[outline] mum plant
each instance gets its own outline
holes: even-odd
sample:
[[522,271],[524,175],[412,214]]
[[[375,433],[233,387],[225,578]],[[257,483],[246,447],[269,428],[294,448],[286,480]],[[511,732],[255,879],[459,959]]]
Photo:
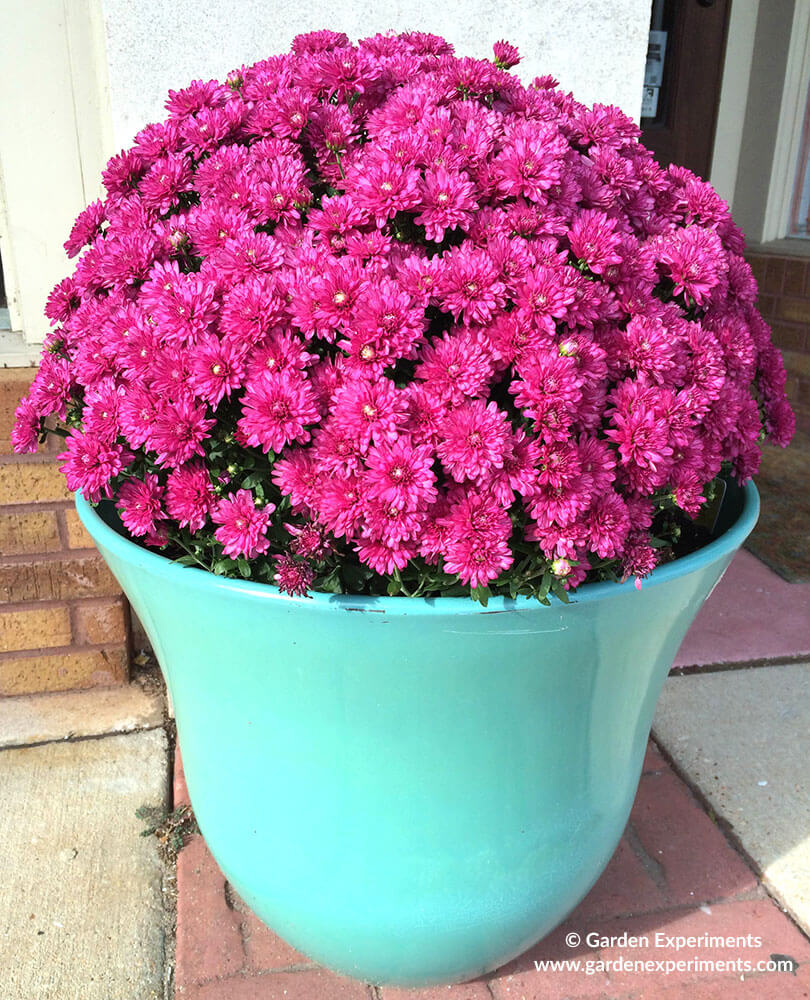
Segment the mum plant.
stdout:
[[351,46],[346,35],[321,31],[295,38],[291,52],[168,95],[166,121],[147,126],[103,173],[106,196],[81,212],[65,245],[77,268],[51,293],[46,312],[54,325],[30,393],[20,404],[13,442],[17,451],[33,451],[49,432],[66,435],[62,464],[69,486],[94,502],[112,497],[130,536],[180,562],[276,585],[292,595],[316,591],[377,594],[565,597],[583,581],[645,575],[702,538],[692,524],[724,475],[746,481],[757,469],[764,437],[785,446],[794,430],[781,359],[755,306],[756,286],[727,206],[709,185],[682,167],[661,168],[639,141],[639,128],[616,107],[581,105],[547,76],[525,86],[508,70],[519,61],[515,47],[499,41],[493,62],[456,57],[446,40],[427,34],[376,35]]

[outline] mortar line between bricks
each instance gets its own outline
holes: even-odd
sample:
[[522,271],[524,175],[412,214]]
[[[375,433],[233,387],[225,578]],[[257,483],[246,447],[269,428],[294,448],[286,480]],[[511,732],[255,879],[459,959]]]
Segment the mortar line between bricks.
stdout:
[[0,651],[0,663],[18,659],[35,659],[43,656],[64,655],[77,652],[102,652],[124,645],[124,640],[116,640],[115,642],[99,643],[78,643],[74,642],[67,645],[50,647],[42,647],[34,649]]
[[285,975],[311,972],[321,970],[332,971],[316,963],[300,964],[271,969],[252,970],[246,967],[235,971],[223,976],[209,976],[184,985],[197,987],[213,985],[226,985],[230,982],[237,980],[268,978],[279,975]]
[[249,972],[249,964],[248,939],[245,932],[246,922],[246,915],[236,903],[235,894],[233,887],[227,877],[223,884],[223,894],[226,905],[229,909],[237,918],[237,926],[243,957],[241,972],[245,973]]
[[[40,553],[21,553],[14,555],[4,555],[0,560],[0,566],[13,566],[44,562],[58,562],[73,558],[80,559],[87,558],[91,555],[101,558],[95,546],[82,548],[68,548],[60,550]],[[24,512],[32,512],[30,505]],[[0,508],[0,513],[6,513],[5,509]]]
[[2,454],[2,464],[9,466],[35,466],[47,464],[56,465],[59,461],[58,457],[59,452],[43,451],[36,453],[21,453],[11,452]]
[[41,600],[30,600],[15,602],[4,602],[0,608],[0,614],[4,614],[8,612],[13,612],[44,609],[48,609],[73,604],[78,601],[101,600],[105,600],[105,598],[69,598],[62,600],[55,598],[48,598]]
[[97,596],[93,595],[85,597],[67,597],[63,599],[53,598],[47,598],[40,600],[33,599],[15,602],[4,602],[0,608],[0,613],[45,609],[68,606],[72,607],[79,606],[84,607],[99,606],[118,600],[122,595]]
[[57,531],[63,550],[70,551],[69,537],[65,513],[65,509],[59,509],[55,511],[56,515]]
[[804,938],[810,942],[810,931],[803,927],[787,902],[781,898],[763,870],[747,850],[739,837],[733,830],[728,820],[718,812],[703,791],[689,776],[664,746],[655,739],[651,734],[650,738],[660,753],[692,795],[698,805],[710,818],[714,817],[715,824],[729,845],[753,872],[769,898],[790,921]]
[[[61,500],[46,500],[42,501],[32,500],[21,503],[0,503],[0,513],[4,514],[55,512],[67,510],[75,507],[75,502],[71,499],[63,499]],[[0,457],[0,465],[3,461]]]
[[661,864],[647,852],[632,822],[628,821],[625,830],[625,835],[632,851],[658,889],[666,894],[668,888],[663,868]]
[[785,654],[774,657],[765,657],[752,660],[728,662],[721,662],[710,664],[689,665],[678,667],[673,667],[670,671],[669,676],[692,676],[707,673],[738,671],[750,669],[758,669],[782,665],[788,665],[806,662],[808,658],[808,652],[793,654]]
[[[128,735],[143,732],[148,732],[165,728],[165,721],[155,725],[141,726],[136,726],[130,729],[93,734],[79,735],[69,734],[68,736],[4,746],[0,746],[0,755],[4,752],[23,749],[31,749],[58,743],[64,743],[69,744],[100,740],[110,737]],[[79,690],[86,691],[101,690],[90,688]],[[53,692],[61,695],[67,692]]]

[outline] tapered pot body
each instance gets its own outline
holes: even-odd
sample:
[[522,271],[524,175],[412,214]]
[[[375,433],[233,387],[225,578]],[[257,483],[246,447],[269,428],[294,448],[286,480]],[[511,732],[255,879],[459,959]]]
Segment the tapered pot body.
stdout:
[[623,832],[635,794],[656,700],[675,653],[693,618],[757,519],[758,497],[752,484],[743,491],[728,491],[725,516],[730,525],[710,546],[655,571],[643,584],[598,584],[581,587],[569,605],[493,599],[485,610],[466,598],[424,599],[333,596],[289,597],[268,586],[228,580],[175,564],[132,543],[112,527],[114,516],[77,498],[79,514],[142,621],[163,669],[173,701],[189,794],[201,831],[227,878],[261,918],[288,942],[320,963],[362,980],[411,986],[465,980],[505,963],[548,933],[577,905],[603,871]]

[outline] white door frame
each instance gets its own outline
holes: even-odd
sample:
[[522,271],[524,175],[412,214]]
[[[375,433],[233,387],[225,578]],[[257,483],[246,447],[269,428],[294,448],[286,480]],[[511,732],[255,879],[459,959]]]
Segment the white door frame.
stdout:
[[26,0],[22,3],[4,5],[0,20],[0,245],[12,330],[17,332],[17,343],[0,343],[0,364],[25,364],[49,329],[43,311],[50,289],[72,269],[62,247],[78,212],[100,194],[100,173],[112,150],[112,132],[103,17],[99,0]]

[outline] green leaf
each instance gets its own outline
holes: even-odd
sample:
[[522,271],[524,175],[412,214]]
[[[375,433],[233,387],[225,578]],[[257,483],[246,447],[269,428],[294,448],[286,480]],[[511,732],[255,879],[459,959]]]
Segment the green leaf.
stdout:
[[334,567],[321,581],[318,589],[328,593],[333,593],[337,594],[345,592],[341,583],[339,567]]
[[483,607],[487,606],[489,597],[491,596],[491,590],[487,585],[476,587],[471,589],[470,594],[472,599],[480,603]]
[[402,592],[402,586],[400,581],[394,578],[393,578],[388,581],[387,588],[387,592],[389,596],[396,596]]
[[242,577],[246,579],[250,578],[252,574],[251,566],[247,559],[244,556],[240,556],[237,560],[237,567]]
[[342,567],[343,579],[347,589],[347,592],[359,594],[363,592],[365,586],[375,573],[370,567],[360,564],[347,563]]

